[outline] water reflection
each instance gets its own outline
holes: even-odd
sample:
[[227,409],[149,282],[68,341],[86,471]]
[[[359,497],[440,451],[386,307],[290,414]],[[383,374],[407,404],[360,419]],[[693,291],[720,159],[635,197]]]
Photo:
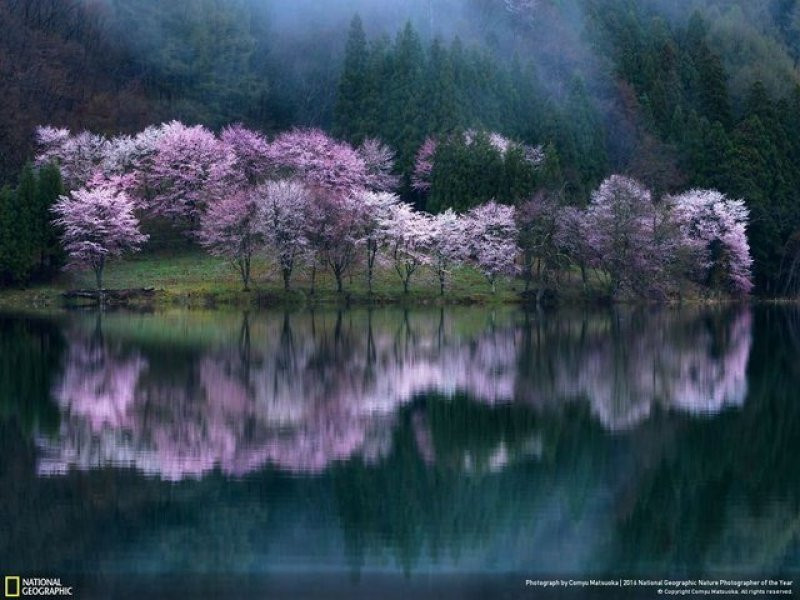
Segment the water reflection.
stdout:
[[72,315],[55,320],[0,317],[0,560],[11,572],[184,573],[410,573],[498,573],[689,577],[800,573],[800,477],[795,463],[800,449],[800,310],[731,307],[711,310],[617,310],[587,313],[526,314],[514,310],[454,309],[234,314],[179,311],[155,315]]
[[[539,413],[557,412],[572,404],[585,404],[603,427],[610,431],[633,430],[658,409],[709,415],[743,403],[747,393],[746,371],[752,340],[749,308],[730,308],[719,312],[618,310],[592,314],[523,314],[511,310],[486,313],[459,309],[410,313],[396,310],[251,315],[219,317],[182,315],[175,321],[159,316],[112,315],[80,319],[69,326],[63,370],[51,390],[62,416],[57,435],[39,435],[40,459],[37,471],[44,476],[111,465],[129,467],[168,480],[202,476],[216,468],[229,475],[242,476],[270,464],[286,471],[319,473],[334,463],[356,458],[367,464],[379,463],[390,451],[400,409],[420,396],[465,397],[475,404],[524,406]],[[541,454],[542,441],[535,436],[520,441],[513,449],[501,438],[481,461],[467,453],[456,462],[460,468],[498,470],[513,460],[512,452],[528,457]],[[429,464],[441,460],[432,443],[426,413],[412,417],[416,452]],[[170,340],[154,343],[149,331],[157,329]]]

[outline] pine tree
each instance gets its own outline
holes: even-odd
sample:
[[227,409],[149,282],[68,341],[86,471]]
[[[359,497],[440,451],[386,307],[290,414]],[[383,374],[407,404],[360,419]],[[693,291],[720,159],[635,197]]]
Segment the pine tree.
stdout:
[[12,223],[12,229],[6,235],[11,279],[16,283],[23,284],[28,282],[37,263],[36,250],[36,239],[37,233],[35,225],[37,194],[36,175],[32,166],[29,162],[23,169],[19,179],[19,184],[13,196],[11,215]]
[[40,277],[50,277],[63,265],[65,258],[60,242],[58,232],[52,223],[53,217],[51,209],[60,196],[65,193],[60,172],[57,166],[50,164],[39,169],[36,191],[35,213],[33,218],[35,232],[34,237],[39,259],[37,270]]
[[366,37],[360,15],[355,15],[351,22],[349,34],[346,46],[345,58],[339,82],[337,99],[334,111],[334,121],[333,130],[335,135],[343,137],[356,144],[360,144],[366,136],[365,112],[368,87],[368,76],[367,67],[369,60]]

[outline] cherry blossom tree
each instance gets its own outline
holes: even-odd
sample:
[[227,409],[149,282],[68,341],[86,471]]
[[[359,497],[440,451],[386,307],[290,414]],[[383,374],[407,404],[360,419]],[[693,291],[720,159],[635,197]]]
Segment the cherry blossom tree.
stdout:
[[269,171],[270,163],[268,157],[269,145],[267,139],[260,133],[246,128],[240,124],[234,124],[223,129],[220,135],[220,140],[223,146],[231,151],[234,157],[233,169],[244,178],[247,183],[254,185],[262,182],[266,177]]
[[74,135],[67,129],[45,126],[37,128],[36,136],[40,151],[36,158],[36,163],[40,165],[53,162],[59,166],[64,184],[68,189],[74,189],[86,185],[95,173],[101,166],[108,150],[109,141],[105,138],[85,131]]
[[155,214],[169,218],[186,226],[190,235],[196,235],[201,217],[207,206],[241,183],[241,175],[234,170],[236,160],[232,151],[218,140],[212,133],[202,126],[186,126],[176,120],[164,126],[163,136],[159,142],[153,168],[154,177],[157,183],[158,193],[153,197],[151,207]]
[[360,233],[358,237],[364,245],[366,253],[366,274],[369,293],[373,292],[374,271],[381,247],[387,242],[387,232],[382,225],[390,217],[394,207],[400,202],[397,195],[386,192],[372,192],[365,190],[358,190],[354,194],[355,205],[358,209]]
[[239,273],[245,290],[249,290],[252,257],[264,244],[264,229],[261,223],[259,211],[260,194],[251,188],[239,188],[213,201],[202,216],[198,239],[211,253],[231,260]]
[[687,243],[694,253],[695,276],[704,284],[717,284],[727,291],[737,294],[748,294],[753,288],[751,271],[752,259],[746,234],[749,212],[742,200],[732,200],[716,190],[695,189],[668,199],[673,205]]
[[295,180],[268,181],[257,189],[261,198],[260,207],[261,226],[268,244],[275,253],[282,276],[285,290],[289,291],[291,276],[297,261],[307,251],[308,241],[305,236],[306,217],[309,192],[301,183]]
[[276,175],[295,175],[311,187],[317,187],[340,193],[347,193],[357,188],[366,187],[369,181],[366,164],[361,155],[348,144],[334,140],[318,129],[296,129],[279,135],[267,148],[267,158]]
[[335,278],[338,292],[343,292],[343,280],[357,259],[358,249],[363,242],[363,234],[360,222],[361,207],[358,199],[351,194],[344,194],[324,188],[313,189],[311,197],[306,206],[305,225],[305,236],[308,241],[312,264],[312,294],[315,286],[316,265],[321,262],[331,268]]
[[596,266],[608,277],[610,290],[613,296],[633,291],[640,293],[653,271],[647,248],[653,237],[655,211],[651,193],[635,180],[619,175],[613,175],[604,181],[597,190],[592,193],[590,204],[587,209],[586,241],[596,252]]
[[522,251],[525,286],[527,291],[534,278],[540,286],[538,292],[542,293],[544,287],[551,285],[559,269],[563,264],[564,254],[560,245],[559,233],[562,208],[555,197],[544,192],[540,192],[520,205],[516,213],[519,236],[519,243]]
[[397,189],[401,179],[393,173],[395,164],[395,153],[391,148],[375,138],[366,138],[358,149],[358,151],[365,163],[367,174],[367,187],[377,192],[391,192]]
[[513,276],[517,273],[516,259],[518,252],[517,237],[518,233],[515,218],[515,207],[502,205],[492,201],[471,209],[465,216],[465,228],[470,256],[491,285],[492,293],[496,293],[496,282],[499,277],[505,275]]
[[401,202],[393,205],[387,216],[382,221],[382,226],[386,233],[388,241],[390,254],[394,263],[394,267],[403,284],[404,292],[408,293],[411,278],[421,265],[430,263],[428,252],[433,242],[432,217],[426,213],[415,211],[410,204]]
[[53,223],[62,230],[62,243],[69,256],[68,267],[79,268],[90,268],[94,271],[98,290],[102,290],[104,269],[108,260],[128,252],[136,252],[149,237],[139,232],[139,223],[133,212],[134,205],[126,194],[105,188],[93,189],[81,188],[60,199],[53,207],[53,211],[57,217]]
[[438,143],[434,137],[427,137],[417,152],[415,160],[414,170],[412,178],[412,187],[417,190],[422,192],[426,192],[430,190],[434,164],[435,155]]
[[100,170],[95,172],[91,181],[91,186],[110,185],[127,194],[139,209],[149,208],[156,193],[158,183],[155,178],[153,169],[158,148],[165,131],[164,126],[150,126],[133,136],[122,135],[112,138],[107,146]]
[[556,233],[556,245],[569,261],[580,269],[584,292],[588,284],[588,270],[592,265],[595,253],[588,243],[588,236],[586,232],[588,222],[585,210],[572,206],[565,206],[560,210]]
[[431,225],[430,263],[439,281],[440,295],[444,295],[446,283],[451,273],[453,266],[462,262],[467,257],[467,250],[464,243],[466,235],[463,219],[452,210],[449,209],[432,217]]

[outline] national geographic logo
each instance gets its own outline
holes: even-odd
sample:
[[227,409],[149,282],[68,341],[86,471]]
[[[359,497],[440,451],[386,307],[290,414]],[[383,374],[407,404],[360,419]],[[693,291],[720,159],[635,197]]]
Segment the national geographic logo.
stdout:
[[60,578],[47,578],[37,577],[25,578],[18,576],[5,576],[4,583],[4,598],[12,598],[44,596],[73,596],[73,590],[72,586],[63,585]]
[[20,576],[6,576],[4,586],[4,594],[6,598],[16,598],[20,597]]

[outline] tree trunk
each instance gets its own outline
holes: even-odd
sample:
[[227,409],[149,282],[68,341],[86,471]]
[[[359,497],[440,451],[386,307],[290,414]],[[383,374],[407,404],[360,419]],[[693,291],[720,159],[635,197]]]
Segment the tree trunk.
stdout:
[[343,293],[343,287],[342,274],[339,270],[335,269],[334,270],[334,274],[336,279],[337,287],[337,292],[341,293],[342,291]]
[[368,291],[370,295],[373,293],[373,278],[374,266],[375,258],[377,251],[373,245],[373,242],[369,242],[367,248],[367,273]]
[[250,262],[249,258],[243,258],[240,262],[240,271],[244,288],[246,292],[250,290],[249,283],[250,285]]
[[105,258],[101,257],[98,265],[95,267],[96,283],[98,291],[101,291],[103,288],[103,279],[105,262]]
[[316,273],[317,269],[316,262],[312,265],[311,278],[311,284],[310,295],[314,295],[315,293],[315,287]]
[[439,280],[440,284],[440,296],[444,296],[445,288],[445,278],[443,274],[440,274]]
[[284,267],[282,271],[284,286],[284,291],[288,292],[290,289],[290,285],[291,269]]

